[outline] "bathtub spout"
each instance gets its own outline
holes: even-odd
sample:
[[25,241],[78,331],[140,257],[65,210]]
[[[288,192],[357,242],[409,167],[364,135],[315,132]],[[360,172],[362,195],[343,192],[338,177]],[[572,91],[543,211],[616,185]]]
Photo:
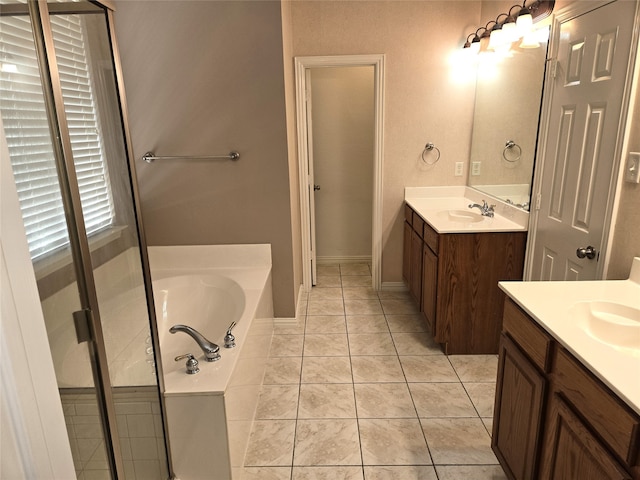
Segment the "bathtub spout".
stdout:
[[219,346],[213,343],[208,340],[196,330],[188,326],[179,324],[171,327],[169,331],[173,334],[177,332],[183,332],[191,336],[196,342],[202,350],[204,352],[205,358],[209,363],[220,359]]

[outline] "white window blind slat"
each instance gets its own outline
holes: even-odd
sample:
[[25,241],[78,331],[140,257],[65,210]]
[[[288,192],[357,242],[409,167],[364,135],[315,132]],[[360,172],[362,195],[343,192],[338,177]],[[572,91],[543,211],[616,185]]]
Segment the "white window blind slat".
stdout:
[[[9,62],[15,67],[7,70],[0,68],[0,109],[22,210],[31,256],[35,258],[68,244],[68,237],[41,83],[30,24],[27,17],[0,17],[0,62]],[[100,135],[100,130],[83,30],[79,15],[54,16],[51,21],[69,132],[87,233],[91,233],[113,224],[113,203]]]

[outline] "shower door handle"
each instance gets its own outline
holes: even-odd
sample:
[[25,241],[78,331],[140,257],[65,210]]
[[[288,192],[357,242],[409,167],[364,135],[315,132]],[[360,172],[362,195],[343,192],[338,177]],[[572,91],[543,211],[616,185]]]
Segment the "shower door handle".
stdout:
[[77,339],[78,344],[91,341],[91,334],[90,323],[92,319],[92,311],[87,308],[81,310],[73,312],[72,314],[74,321]]

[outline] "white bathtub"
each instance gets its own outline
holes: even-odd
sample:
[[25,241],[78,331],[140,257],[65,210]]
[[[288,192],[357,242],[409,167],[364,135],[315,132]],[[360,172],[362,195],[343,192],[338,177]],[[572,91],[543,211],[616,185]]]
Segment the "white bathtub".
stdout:
[[[269,245],[222,245],[218,246],[187,246],[149,247],[149,253],[161,352],[168,434],[174,474],[182,480],[209,478],[225,480],[239,477],[261,386],[273,329],[273,312],[271,282],[271,254]],[[194,340],[183,332],[169,334],[169,328],[176,324],[189,325],[220,347],[221,360],[206,363],[202,352]],[[184,359],[175,363],[174,357],[191,352],[199,362],[200,372],[194,375],[186,375]],[[233,321],[237,323],[233,331],[237,346],[229,349],[223,347],[226,330]]]

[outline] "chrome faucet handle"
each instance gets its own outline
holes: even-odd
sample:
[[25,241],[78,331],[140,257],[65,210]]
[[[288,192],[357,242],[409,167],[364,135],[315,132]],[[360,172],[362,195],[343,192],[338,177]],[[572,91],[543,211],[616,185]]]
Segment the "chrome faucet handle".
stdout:
[[224,338],[224,347],[227,348],[232,348],[236,346],[235,339],[234,335],[232,335],[231,330],[236,326],[236,322],[234,320],[228,328],[226,334]]
[[177,362],[186,358],[187,359],[186,364],[186,374],[197,374],[200,370],[198,366],[198,362],[194,355],[190,353],[178,356],[173,359]]

